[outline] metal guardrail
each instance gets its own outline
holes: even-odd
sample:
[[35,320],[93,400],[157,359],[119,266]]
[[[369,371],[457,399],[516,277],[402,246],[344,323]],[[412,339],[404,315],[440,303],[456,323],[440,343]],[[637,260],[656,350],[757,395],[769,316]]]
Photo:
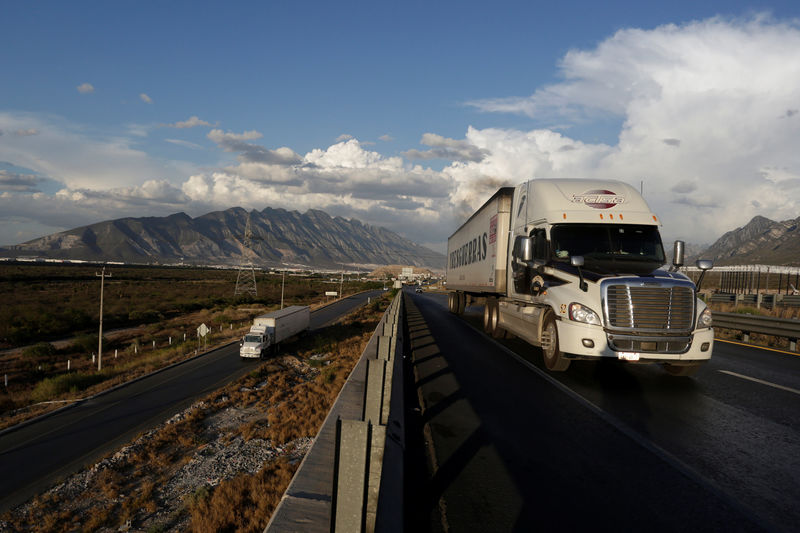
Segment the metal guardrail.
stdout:
[[323,423],[312,447],[306,455],[266,528],[264,533],[291,532],[318,532],[403,531],[403,491],[402,487],[404,436],[402,365],[402,292],[389,307]]
[[797,342],[800,337],[800,320],[768,317],[755,315],[749,315],[738,313],[733,313],[713,312],[713,319],[714,327],[742,331],[745,335],[745,342],[749,341],[748,337],[750,333],[756,333],[786,338],[790,339],[790,351],[797,351]]

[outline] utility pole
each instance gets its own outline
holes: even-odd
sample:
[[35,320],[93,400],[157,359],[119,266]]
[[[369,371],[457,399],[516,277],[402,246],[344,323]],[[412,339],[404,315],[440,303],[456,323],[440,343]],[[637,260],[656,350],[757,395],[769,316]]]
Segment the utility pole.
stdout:
[[111,277],[111,273],[106,274],[104,265],[101,273],[96,273],[96,277],[97,276],[101,278],[100,310],[99,327],[98,354],[98,372],[102,371],[102,346],[103,324],[103,307],[104,285],[104,279],[107,277]]
[[281,300],[281,304],[280,308],[283,309],[284,307],[284,297],[285,277],[285,271],[286,270],[282,271],[282,279]]
[[343,283],[343,266],[345,265],[342,265],[341,277],[340,284],[339,298],[342,299],[343,295],[342,293]]

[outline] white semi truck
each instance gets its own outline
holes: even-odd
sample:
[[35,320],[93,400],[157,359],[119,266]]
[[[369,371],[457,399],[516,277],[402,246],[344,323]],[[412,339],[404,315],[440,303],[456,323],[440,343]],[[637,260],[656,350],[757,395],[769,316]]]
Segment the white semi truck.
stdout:
[[[514,187],[501,188],[448,239],[447,283],[450,312],[461,314],[470,301],[484,301],[484,330],[498,339],[512,334],[542,349],[545,365],[551,371],[565,371],[573,359],[615,358],[623,361],[661,363],[668,374],[689,376],[711,357],[713,346],[712,312],[696,297],[697,286],[676,269],[683,264],[683,242],[676,241],[673,267],[665,271],[666,259],[658,229],[660,223],[637,190],[620,181],[568,179],[535,179]],[[713,265],[711,261],[697,261],[702,277]]]
[[243,338],[240,344],[240,358],[262,358],[270,352],[276,351],[279,343],[308,329],[310,318],[310,308],[306,306],[290,306],[281,310],[275,311],[256,317],[250,330]]

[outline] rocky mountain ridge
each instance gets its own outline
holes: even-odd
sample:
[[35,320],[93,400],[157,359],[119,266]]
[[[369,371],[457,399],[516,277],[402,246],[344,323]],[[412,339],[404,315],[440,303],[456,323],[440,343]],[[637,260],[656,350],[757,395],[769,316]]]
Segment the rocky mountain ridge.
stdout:
[[793,219],[777,222],[761,216],[756,216],[746,225],[727,232],[695,258],[713,259],[717,265],[754,264],[800,266],[800,217]]
[[[248,260],[257,266],[292,266],[322,268],[339,268],[343,265],[371,268],[387,264],[401,264],[438,269],[444,269],[445,257],[382,227],[367,225],[357,220],[331,216],[320,210],[309,210],[305,213],[269,208],[259,211],[237,207],[192,218],[183,212],[164,217],[125,218],[101,222],[50,235],[24,243],[0,249],[0,257],[36,256],[45,258],[120,261],[131,263],[204,264],[236,265]],[[247,246],[244,239],[249,215],[252,235]]]

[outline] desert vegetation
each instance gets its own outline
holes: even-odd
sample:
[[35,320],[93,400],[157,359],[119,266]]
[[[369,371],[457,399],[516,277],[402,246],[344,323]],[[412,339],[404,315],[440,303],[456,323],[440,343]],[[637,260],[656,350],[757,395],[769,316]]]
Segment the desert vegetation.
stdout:
[[[266,361],[239,380],[207,396],[160,427],[147,432],[127,446],[32,501],[0,517],[0,529],[11,531],[117,531],[120,527],[146,531],[262,531],[341,388],[368,341],[389,302],[389,295],[372,302],[330,327],[285,346],[283,356]],[[253,468],[240,467],[255,455],[268,457]],[[239,450],[239,455],[233,456],[231,450]]]
[[[281,274],[257,274],[258,297],[233,297],[237,272],[211,269],[144,267],[123,267],[107,269],[113,276],[105,280],[102,372],[97,370],[99,307],[99,280],[96,267],[83,265],[30,265],[0,264],[0,297],[5,302],[0,311],[0,364],[0,429],[25,419],[194,355],[196,351],[233,341],[246,331],[253,316],[277,308],[281,302]],[[320,304],[325,301],[324,291],[338,290],[327,277],[288,275],[285,282],[284,299],[286,304]],[[345,293],[351,293],[378,285],[354,281],[345,283]],[[197,339],[196,328],[205,323],[212,331],[202,346]]]

